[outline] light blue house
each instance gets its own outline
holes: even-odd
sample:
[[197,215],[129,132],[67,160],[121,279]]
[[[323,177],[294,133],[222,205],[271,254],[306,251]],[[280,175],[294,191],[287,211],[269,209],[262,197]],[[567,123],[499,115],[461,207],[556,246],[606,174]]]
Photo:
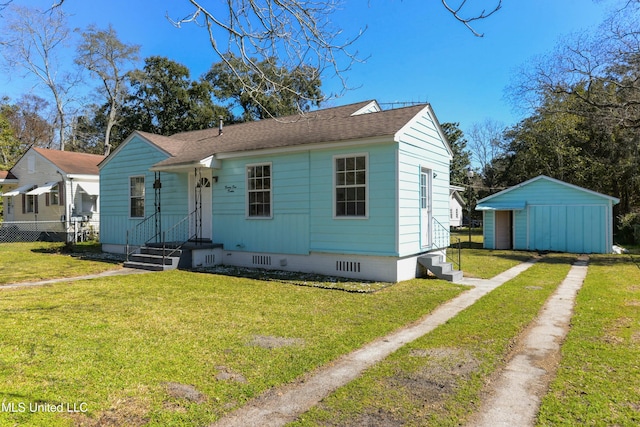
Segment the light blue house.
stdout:
[[375,100],[356,104],[310,112],[303,115],[238,124],[212,129],[182,133],[167,137],[134,131],[100,166],[101,208],[102,216],[100,235],[104,252],[121,252],[164,242],[191,242],[182,248],[191,249],[191,266],[231,265],[318,273],[397,282],[425,273],[417,258],[429,252],[443,253],[449,242],[449,166],[452,153],[430,104],[383,111]]
[[613,206],[620,201],[616,198],[602,194],[542,175],[478,201],[476,210],[483,211],[484,237],[484,247],[491,249],[506,249],[552,251],[578,253],[611,253],[613,244]]

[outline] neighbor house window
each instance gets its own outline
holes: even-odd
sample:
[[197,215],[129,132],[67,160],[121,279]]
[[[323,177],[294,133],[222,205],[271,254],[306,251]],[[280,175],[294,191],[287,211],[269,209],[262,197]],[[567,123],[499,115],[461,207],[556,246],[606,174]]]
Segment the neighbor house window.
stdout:
[[134,177],[130,177],[130,217],[135,218],[144,218],[145,191],[145,180],[144,176],[136,176]]
[[354,155],[343,157],[334,157],[335,189],[335,217],[366,217],[367,213],[367,155]]
[[59,205],[60,203],[59,193],[60,189],[60,184],[56,184],[56,185],[52,187],[49,193],[49,203],[52,205]]
[[38,200],[36,195],[28,195],[24,194],[23,197],[23,213],[38,213]]
[[251,218],[270,218],[272,214],[271,199],[272,201],[271,193],[272,185],[271,164],[261,164],[257,165],[251,165],[247,166],[247,216]]

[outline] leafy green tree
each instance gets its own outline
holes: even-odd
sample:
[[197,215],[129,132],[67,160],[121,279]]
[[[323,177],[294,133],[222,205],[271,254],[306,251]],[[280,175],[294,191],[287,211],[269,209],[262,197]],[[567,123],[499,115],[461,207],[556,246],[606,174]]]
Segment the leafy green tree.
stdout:
[[[321,83],[317,69],[306,66],[298,67],[292,70],[277,65],[276,61],[272,57],[259,62],[252,58],[253,66],[243,62],[241,58],[233,55],[228,55],[225,60],[214,64],[204,77],[213,87],[213,94],[220,100],[229,100],[229,109],[242,111],[237,121],[246,121],[257,120],[270,117],[279,117],[307,111],[314,106],[319,106],[322,95],[320,88]],[[248,91],[248,87],[256,88]],[[228,64],[232,65],[231,69]]]
[[[500,169],[499,182],[505,186],[513,185],[541,174],[547,175],[567,182],[620,198],[620,204],[615,207],[617,214],[623,214],[640,209],[640,178],[637,173],[640,168],[640,136],[636,130],[619,124],[615,125],[607,118],[601,118],[600,114],[587,115],[590,107],[577,97],[550,93],[535,115],[525,119],[504,134],[508,143],[507,152],[493,162],[493,166]],[[581,114],[567,112],[581,108]],[[573,90],[581,90],[577,87]]]
[[178,132],[202,129],[216,126],[219,118],[229,118],[230,114],[227,109],[214,104],[211,97],[212,88],[207,81],[191,81],[189,69],[183,65],[164,57],[153,56],[146,59],[143,69],[129,72],[130,91],[122,110],[122,127],[120,131],[121,139],[133,131],[138,130],[164,135],[170,135]]
[[471,164],[471,154],[467,149],[467,141],[462,130],[459,127],[459,123],[443,123],[442,128],[448,141],[453,153],[453,158],[450,167],[450,182],[453,184],[461,184],[466,182],[467,176],[467,170]]
[[10,123],[14,136],[19,141],[21,148],[20,156],[30,146],[50,147],[54,138],[54,127],[51,120],[47,118],[46,113],[49,109],[49,104],[46,100],[35,95],[28,94],[20,97],[15,103],[10,103],[7,98],[0,106],[0,111]]

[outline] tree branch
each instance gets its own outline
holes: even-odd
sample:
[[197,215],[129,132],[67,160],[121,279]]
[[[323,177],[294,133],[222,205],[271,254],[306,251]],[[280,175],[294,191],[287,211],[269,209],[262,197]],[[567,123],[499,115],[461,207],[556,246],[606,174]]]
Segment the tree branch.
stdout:
[[449,5],[447,0],[442,0],[442,3],[445,8],[449,12],[453,15],[455,19],[464,24],[475,36],[479,37],[483,37],[485,35],[482,33],[478,33],[471,25],[472,22],[488,18],[502,8],[502,0],[497,0],[497,3],[493,9],[488,12],[485,8],[479,13],[473,15],[469,17],[463,17],[461,14],[463,8],[465,7],[467,0],[461,0],[460,5],[456,8],[454,8]]

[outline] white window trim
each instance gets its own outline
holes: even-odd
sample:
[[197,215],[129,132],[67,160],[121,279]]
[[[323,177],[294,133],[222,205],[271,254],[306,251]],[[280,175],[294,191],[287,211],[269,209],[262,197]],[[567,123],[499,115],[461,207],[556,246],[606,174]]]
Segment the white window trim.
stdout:
[[[60,206],[60,198],[61,184],[58,182],[57,184],[53,186],[49,192],[49,202],[50,206]],[[55,195],[57,199],[54,204],[54,195]]]
[[[272,162],[261,162],[259,163],[254,163],[246,164],[244,169],[245,177],[245,219],[250,220],[269,220],[273,219],[274,215],[274,202],[273,197],[274,175],[273,165]],[[259,166],[270,166],[270,186],[269,190],[270,210],[270,216],[250,216],[249,207],[249,179],[247,173],[248,168],[256,167]]]
[[[361,152],[359,153],[353,153],[333,155],[332,160],[332,204],[333,219],[340,220],[367,220],[369,217],[369,207],[370,203],[369,190],[370,177],[369,170],[369,152]],[[365,216],[351,216],[347,215],[343,216],[338,216],[336,210],[336,202],[337,204],[336,195],[336,160],[341,158],[356,157],[361,157],[365,156]]]
[[[127,185],[128,183],[128,215],[129,219],[133,219],[135,220],[140,219],[144,219],[146,214],[146,175],[132,175],[128,177]],[[131,178],[143,178],[145,188],[144,193],[143,202],[144,200],[143,207],[142,217],[137,217],[131,216],[132,207],[131,202],[132,198],[131,189]]]
[[35,208],[37,201],[37,195],[27,195],[29,194],[25,195],[26,199],[25,200],[25,213],[35,213]]

